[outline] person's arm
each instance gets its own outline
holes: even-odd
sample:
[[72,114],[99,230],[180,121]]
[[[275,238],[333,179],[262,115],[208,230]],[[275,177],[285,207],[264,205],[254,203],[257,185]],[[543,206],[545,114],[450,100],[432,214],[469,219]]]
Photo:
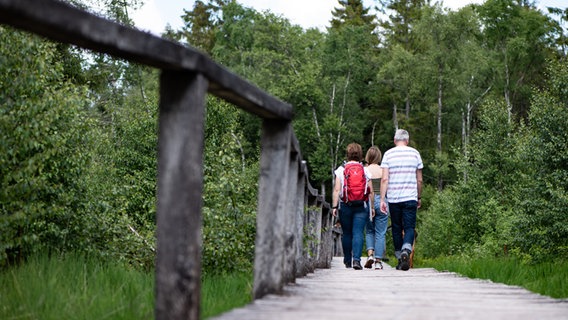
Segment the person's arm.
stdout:
[[416,207],[420,208],[421,206],[421,197],[423,180],[422,169],[417,169],[416,174],[417,186],[418,202],[418,206]]
[[387,205],[385,201],[385,199],[387,191],[388,184],[389,170],[388,168],[382,168],[382,174],[380,190],[380,209],[384,214],[388,213],[387,209]]
[[370,187],[369,198],[369,202],[371,217],[375,217],[375,208],[374,204],[375,198],[374,192],[371,179],[370,181],[369,179],[368,183]]
[[334,187],[332,195],[332,214],[333,216],[337,216],[337,212],[339,207],[339,193],[341,185],[339,184],[341,184],[340,180],[338,176],[336,176],[335,180]]
[[373,174],[370,168],[366,166],[365,171],[366,179],[367,183],[367,187],[369,191],[369,196],[368,194],[369,199],[369,203],[372,216],[373,217],[375,216],[374,207],[375,196],[374,194],[373,181],[372,183]]
[[369,196],[371,208],[374,208],[374,201],[375,197],[373,187],[372,189],[372,185],[371,184]]

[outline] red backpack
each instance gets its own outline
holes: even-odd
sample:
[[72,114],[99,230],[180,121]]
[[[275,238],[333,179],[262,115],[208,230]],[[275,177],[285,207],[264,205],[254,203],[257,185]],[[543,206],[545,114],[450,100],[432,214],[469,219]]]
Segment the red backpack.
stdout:
[[344,165],[344,180],[342,197],[342,201],[347,204],[353,206],[362,206],[368,199],[370,188],[367,183],[363,165],[360,163],[351,162]]

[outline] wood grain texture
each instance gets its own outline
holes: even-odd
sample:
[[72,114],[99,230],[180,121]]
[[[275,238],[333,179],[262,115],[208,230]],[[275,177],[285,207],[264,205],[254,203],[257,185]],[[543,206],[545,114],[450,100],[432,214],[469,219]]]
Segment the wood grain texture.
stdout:
[[201,272],[201,220],[203,177],[203,160],[205,101],[207,81],[204,77],[198,74],[191,75],[186,72],[164,71],[161,76],[160,89],[160,98],[158,164],[157,244],[156,281],[156,319],[199,319]]
[[286,215],[293,214],[293,210],[289,204],[288,187],[289,180],[291,135],[291,122],[264,119],[262,127],[260,171],[258,198],[257,221],[257,230],[255,246],[254,280],[253,297],[259,298],[269,293],[276,293],[281,291],[285,283],[284,268],[286,240]]
[[257,320],[287,320],[310,319],[335,320],[358,319],[447,319],[497,320],[526,319],[568,319],[568,300],[554,299],[529,292],[523,288],[496,283],[485,280],[473,280],[448,272],[438,272],[433,269],[411,269],[407,271],[399,271],[386,265],[384,270],[365,269],[357,271],[343,267],[342,258],[334,257],[331,269],[319,269],[305,277],[297,279],[296,283],[286,286],[281,295],[268,295],[242,308],[235,309],[212,319],[219,320],[234,320],[238,319]]

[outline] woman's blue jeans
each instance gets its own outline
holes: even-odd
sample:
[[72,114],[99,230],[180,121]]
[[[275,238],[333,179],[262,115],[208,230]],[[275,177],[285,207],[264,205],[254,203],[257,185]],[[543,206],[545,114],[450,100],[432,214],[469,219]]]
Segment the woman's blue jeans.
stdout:
[[[392,235],[396,259],[400,258],[400,254],[403,249],[406,249],[412,252],[412,245],[414,241],[414,236],[416,223],[417,205],[417,201],[413,200],[397,203],[389,203],[389,208],[392,226]],[[404,236],[402,235],[404,230]]]
[[369,209],[367,205],[364,206],[352,207],[342,202],[340,204],[339,219],[343,233],[342,236],[342,245],[344,253],[344,263],[351,265],[352,261],[360,261],[363,247],[363,234],[366,223],[369,219]]
[[386,240],[385,240],[388,224],[388,214],[389,213],[385,214],[380,211],[380,195],[375,195],[374,203],[375,211],[375,217],[371,220],[367,218],[366,234],[366,238],[367,250],[374,250],[374,257],[377,259],[382,259],[386,248]]

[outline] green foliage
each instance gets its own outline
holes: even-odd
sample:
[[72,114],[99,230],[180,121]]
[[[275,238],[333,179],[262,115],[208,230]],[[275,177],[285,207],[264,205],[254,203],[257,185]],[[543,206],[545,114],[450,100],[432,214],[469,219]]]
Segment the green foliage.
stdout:
[[201,318],[204,319],[218,315],[224,312],[229,311],[235,308],[244,306],[252,301],[252,282],[253,284],[252,269],[247,271],[235,272],[228,274],[218,275],[205,275],[202,280],[202,289]]
[[[97,258],[71,253],[61,256],[33,255],[22,264],[0,272],[0,318],[8,320],[19,319],[152,319],[154,315],[154,270],[142,271],[136,270],[124,264],[113,262],[104,262]],[[207,274],[202,277],[201,288],[201,318],[208,318],[250,303],[252,299],[252,269],[220,275]]]
[[[530,9],[521,2],[510,0],[488,0],[476,8],[484,27],[484,36],[494,58],[496,84],[501,92],[509,96],[512,107],[516,114],[526,115],[529,106],[532,87],[540,87],[543,82],[543,73],[546,69],[546,60],[552,56],[551,45],[554,41],[554,24],[551,18],[544,15],[538,10]],[[526,75],[528,71],[532,76],[527,79]]]
[[199,48],[210,54],[215,42],[215,22],[213,18],[215,7],[210,4],[206,4],[202,1],[195,1],[192,11],[186,10],[182,17],[185,22],[185,26],[181,30],[178,35],[181,38],[185,38],[190,45],[194,47]]
[[[568,116],[566,112],[566,104],[548,92],[540,92],[534,97],[529,118],[528,138],[524,141],[521,157],[526,160],[527,165],[532,169],[529,171],[531,184],[525,186],[524,193],[530,195],[521,202],[522,206],[520,218],[516,225],[524,235],[519,234],[516,239],[520,252],[525,258],[530,259],[542,260],[543,258],[557,255],[568,258],[568,227],[565,222],[568,217],[568,170],[568,156],[565,151],[568,144]],[[558,69],[557,73],[564,72],[566,77],[566,67]]]
[[494,282],[520,286],[534,292],[556,298],[568,298],[568,269],[567,262],[563,261],[557,262],[547,262],[529,265],[523,263],[517,259],[513,258],[482,258],[475,256],[464,256],[440,257],[436,259],[417,260],[419,267],[433,267],[439,270],[455,272],[471,278],[488,279]]
[[506,123],[507,114],[504,104],[487,104],[482,111],[479,130],[475,132],[472,144],[471,158],[468,165],[462,166],[464,180],[438,194],[434,199],[421,228],[429,236],[424,244],[426,256],[437,256],[443,254],[454,254],[466,251],[481,256],[502,254],[502,248],[512,242],[512,222],[515,217],[513,209],[515,202],[515,182],[520,179],[518,174],[521,163],[516,160],[512,127]]
[[85,88],[72,86],[64,80],[63,68],[58,59],[56,46],[29,35],[0,26],[0,40],[4,45],[0,49],[0,70],[4,77],[0,84],[0,130],[3,134],[0,146],[0,266],[11,260],[21,258],[44,247],[63,248],[74,247],[75,238],[81,230],[82,196],[86,187],[81,178],[89,158],[89,150],[84,148],[89,142],[88,126],[90,122],[84,111]]
[[[91,146],[92,158],[83,178],[89,186],[84,195],[85,212],[83,231],[85,241],[75,250],[84,250],[89,254],[120,261],[148,270],[153,267],[155,242],[154,237],[156,209],[155,205],[157,156],[156,152],[157,140],[157,72],[141,69],[137,65],[126,68],[124,64],[110,61],[107,65],[120,65],[114,70],[107,70],[114,78],[123,73],[125,86],[119,90],[125,92],[121,99],[98,100],[99,107],[90,110],[91,116],[98,120],[90,129],[90,133],[94,138]],[[115,90],[104,85],[91,87],[106,95]],[[143,77],[147,82],[140,82]]]
[[64,256],[54,255],[50,257],[46,255],[35,255],[31,257],[23,264],[0,273],[0,318],[7,319],[153,319],[154,285],[154,277],[152,273],[147,273],[130,269],[119,263],[109,263],[75,254],[70,254]]
[[242,146],[243,137],[239,132],[239,112],[235,107],[216,99],[209,99],[207,110],[204,191],[203,226],[203,269],[205,273],[222,273],[247,270],[251,269],[254,258],[254,247],[256,232],[256,214],[257,186],[259,168],[256,161],[247,162]]
[[340,28],[345,25],[349,25],[368,26],[370,33],[375,29],[376,25],[374,21],[375,17],[369,13],[369,8],[364,6],[361,0],[354,0],[350,1],[344,0],[338,0],[340,7],[336,7],[332,13],[333,19],[332,17],[331,24],[332,28]]
[[553,82],[564,78],[567,69],[558,63],[557,68],[551,69],[551,91],[536,91],[533,99],[527,123],[518,125],[508,121],[506,106],[502,104],[486,104],[480,116],[480,123],[472,139],[470,158],[458,165],[463,177],[459,183],[437,194],[420,228],[429,235],[423,243],[425,256],[431,257],[464,252],[479,257],[488,257],[510,253],[526,262],[535,262],[567,258],[568,231],[565,222],[568,217],[568,189],[567,156],[565,150],[568,143],[568,122],[565,104],[555,95],[562,95]]
[[126,102],[122,109],[107,103],[101,123],[97,113],[89,105],[86,88],[71,84],[61,60],[64,49],[53,44],[9,29],[1,29],[2,41],[11,45],[2,47],[2,71],[16,81],[2,81],[0,125],[4,134],[1,141],[2,187],[0,210],[1,246],[0,266],[44,249],[55,251],[79,251],[124,261],[146,268],[153,266],[153,233],[155,225],[156,133],[156,108],[140,108],[134,92],[121,101]]

